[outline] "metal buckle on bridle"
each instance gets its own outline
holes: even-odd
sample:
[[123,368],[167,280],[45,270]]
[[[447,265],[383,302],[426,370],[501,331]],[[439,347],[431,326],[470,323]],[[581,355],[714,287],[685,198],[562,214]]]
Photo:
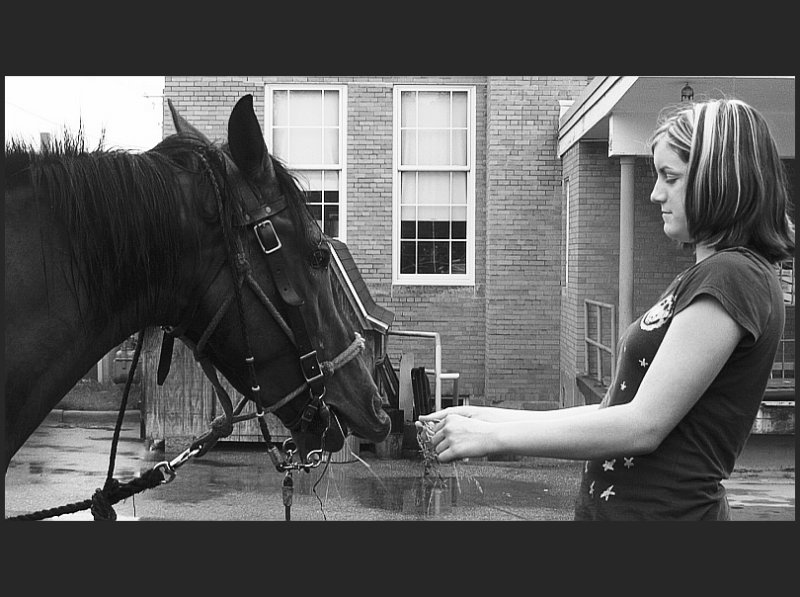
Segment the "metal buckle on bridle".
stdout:
[[[253,230],[260,245],[264,253],[268,255],[277,251],[283,246],[276,232],[273,224],[270,219],[266,219],[253,226]],[[266,237],[262,232],[268,230],[270,236]],[[268,244],[273,244],[269,248],[265,245],[265,239]]]
[[301,369],[306,382],[310,385],[318,381],[324,377],[321,365],[317,357],[317,350],[313,350],[299,357]]

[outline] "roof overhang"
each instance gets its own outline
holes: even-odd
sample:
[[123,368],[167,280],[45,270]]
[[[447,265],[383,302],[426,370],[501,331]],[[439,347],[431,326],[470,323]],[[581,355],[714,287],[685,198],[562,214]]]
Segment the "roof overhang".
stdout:
[[764,115],[776,140],[781,158],[795,158],[795,76],[679,76],[604,76],[595,78],[559,119],[558,154],[561,158],[567,150],[579,141],[603,141],[608,143],[609,156],[650,156],[647,140],[657,124],[659,114],[665,108],[679,104],[681,99],[681,89],[687,84],[692,87],[695,99],[733,97],[748,102]]

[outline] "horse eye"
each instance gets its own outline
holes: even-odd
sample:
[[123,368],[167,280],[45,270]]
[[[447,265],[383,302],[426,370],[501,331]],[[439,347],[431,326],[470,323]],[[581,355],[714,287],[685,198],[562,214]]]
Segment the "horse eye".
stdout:
[[318,269],[323,269],[327,267],[330,261],[330,254],[328,250],[323,248],[318,248],[313,251],[309,259],[311,267]]

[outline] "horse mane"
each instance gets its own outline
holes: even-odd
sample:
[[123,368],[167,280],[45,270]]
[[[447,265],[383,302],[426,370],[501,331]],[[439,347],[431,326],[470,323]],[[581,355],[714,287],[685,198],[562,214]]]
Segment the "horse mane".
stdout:
[[44,198],[56,219],[63,223],[73,264],[72,273],[75,284],[85,288],[90,307],[107,320],[126,300],[142,295],[143,289],[151,288],[156,294],[163,289],[152,281],[173,281],[178,271],[182,240],[177,233],[181,224],[181,213],[187,200],[181,192],[173,164],[167,156],[154,152],[132,153],[123,150],[87,149],[81,131],[76,135],[66,132],[63,140],[56,140],[39,151],[20,141],[6,142],[5,174],[13,181],[10,188],[30,183],[38,195]]
[[[90,308],[107,319],[130,298],[143,296],[143,289],[149,289],[154,299],[174,289],[187,240],[179,234],[185,229],[183,212],[198,212],[207,222],[218,218],[214,204],[200,201],[199,181],[206,180],[197,153],[206,156],[228,204],[227,215],[231,218],[241,210],[241,198],[227,176],[229,159],[226,145],[212,144],[186,133],[171,135],[150,150],[142,153],[103,149],[87,150],[80,130],[76,136],[65,131],[64,140],[57,140],[38,152],[29,145],[17,140],[7,141],[4,167],[7,190],[28,183],[45,197],[59,220],[63,222],[70,245],[75,281],[86,289]],[[281,192],[285,195],[295,224],[309,253],[320,242],[321,230],[307,209],[305,196],[296,179],[278,159],[272,158]],[[187,193],[182,193],[178,178],[179,171],[194,173],[195,187]],[[199,247],[200,237],[188,240]]]

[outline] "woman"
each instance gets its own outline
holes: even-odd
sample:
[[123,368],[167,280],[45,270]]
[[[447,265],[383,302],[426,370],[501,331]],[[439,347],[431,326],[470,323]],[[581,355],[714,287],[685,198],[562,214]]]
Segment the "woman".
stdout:
[[542,412],[483,407],[453,407],[421,417],[418,425],[434,421],[432,441],[440,462],[496,454],[508,454],[586,460],[576,503],[575,520],[636,520],[655,519],[728,520],[730,515],[722,480],[728,478],[748,436],[761,401],[784,324],[785,306],[774,264],[794,254],[794,226],[789,216],[786,179],[775,143],[762,116],[745,102],[727,99],[703,102],[681,109],[665,119],[652,136],[651,145],[657,178],[649,200],[661,209],[665,235],[694,250],[697,262],[674,279],[654,306],[629,327],[621,339],[616,376],[601,404]]

